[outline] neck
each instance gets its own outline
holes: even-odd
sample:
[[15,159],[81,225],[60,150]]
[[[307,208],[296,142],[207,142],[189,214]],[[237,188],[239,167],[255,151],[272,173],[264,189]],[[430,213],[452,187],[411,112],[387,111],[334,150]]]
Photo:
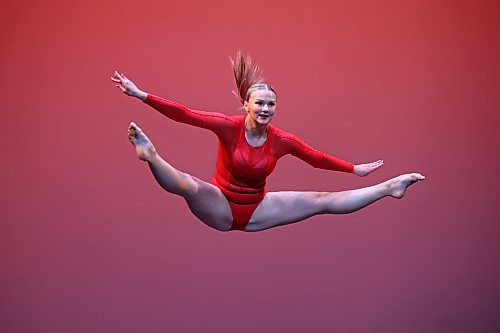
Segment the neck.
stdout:
[[256,122],[248,115],[247,115],[245,119],[245,129],[248,135],[258,138],[262,138],[267,136],[267,125],[263,125]]

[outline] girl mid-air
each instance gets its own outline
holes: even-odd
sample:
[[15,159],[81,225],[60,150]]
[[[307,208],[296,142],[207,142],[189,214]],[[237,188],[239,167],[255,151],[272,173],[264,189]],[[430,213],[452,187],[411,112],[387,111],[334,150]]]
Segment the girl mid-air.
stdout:
[[272,86],[262,80],[256,66],[252,65],[250,57],[243,57],[239,51],[232,64],[239,96],[247,115],[229,116],[219,113],[193,110],[181,105],[147,93],[141,90],[130,80],[122,74],[115,72],[112,79],[125,94],[140,99],[169,118],[176,121],[208,129],[217,135],[219,142],[215,176],[209,183],[176,169],[160,157],[152,143],[141,129],[133,122],[129,125],[128,135],[140,160],[147,161],[155,178],[163,189],[183,197],[194,215],[207,225],[221,231],[235,230],[258,231],[301,221],[318,214],[344,214],[356,211],[386,196],[402,198],[408,186],[426,177],[418,173],[405,174],[376,185],[360,189],[338,192],[311,192],[291,191],[267,192],[265,187],[267,178],[275,168],[278,159],[290,153],[317,168],[353,173],[359,176],[365,176],[383,165],[382,160],[366,164],[355,165],[314,149],[295,136],[270,124],[274,116],[276,108],[276,94]]

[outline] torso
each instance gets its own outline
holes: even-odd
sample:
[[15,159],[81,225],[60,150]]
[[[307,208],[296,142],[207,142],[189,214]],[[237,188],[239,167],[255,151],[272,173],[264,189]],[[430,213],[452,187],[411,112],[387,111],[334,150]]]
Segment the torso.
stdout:
[[245,134],[244,118],[242,115],[238,122],[238,129],[235,134],[234,140],[219,144],[219,151],[217,160],[216,173],[214,179],[224,193],[228,199],[232,199],[242,203],[254,203],[260,201],[265,193],[266,178],[272,173],[280,156],[277,156],[273,147],[273,129],[272,125],[268,125],[268,133],[266,139],[258,141],[259,146],[254,146],[254,140],[251,145]]

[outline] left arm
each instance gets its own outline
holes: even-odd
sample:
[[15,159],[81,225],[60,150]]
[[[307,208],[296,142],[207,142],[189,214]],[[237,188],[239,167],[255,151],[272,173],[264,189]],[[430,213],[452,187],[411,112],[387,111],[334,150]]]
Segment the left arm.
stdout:
[[383,161],[379,160],[372,163],[356,165],[320,151],[313,148],[298,138],[297,136],[287,133],[288,135],[285,139],[289,144],[290,149],[289,153],[301,159],[315,168],[319,168],[329,170],[353,173],[359,176],[365,176],[377,169],[383,165]]
[[359,176],[365,176],[379,168],[384,164],[383,160],[378,160],[376,161],[371,163],[355,165],[353,173]]

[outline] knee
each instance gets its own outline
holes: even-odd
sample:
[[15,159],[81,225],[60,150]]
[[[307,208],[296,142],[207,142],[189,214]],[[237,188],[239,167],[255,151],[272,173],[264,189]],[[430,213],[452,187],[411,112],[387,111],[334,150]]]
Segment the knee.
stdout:
[[332,195],[332,193],[330,192],[314,192],[312,196],[313,200],[319,201],[326,200],[330,199]]
[[179,192],[178,194],[186,198],[192,197],[196,196],[199,192],[200,188],[200,184],[201,180],[188,174],[182,173],[180,173]]
[[330,201],[334,198],[334,193],[330,192],[315,192],[312,196],[312,200],[317,203],[321,203],[325,202]]
[[335,193],[329,192],[314,192],[311,199],[313,203],[313,204],[318,210],[318,214],[324,214],[329,212],[329,208],[332,204],[333,202],[337,200],[336,195]]

